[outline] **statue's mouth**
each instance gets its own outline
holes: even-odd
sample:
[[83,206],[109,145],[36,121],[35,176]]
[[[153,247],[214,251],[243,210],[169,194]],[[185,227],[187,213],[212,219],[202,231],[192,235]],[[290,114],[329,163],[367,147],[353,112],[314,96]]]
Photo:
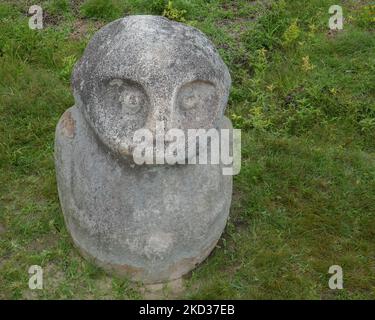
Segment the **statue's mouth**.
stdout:
[[203,147],[199,148],[199,146],[193,147],[184,142],[172,141],[162,141],[154,139],[148,142],[144,141],[138,143],[133,141],[131,143],[123,142],[119,148],[120,154],[129,158],[136,164],[141,165],[148,164],[150,165],[154,164],[159,165],[163,164],[167,165],[184,164],[195,164],[197,163],[195,159],[199,157],[199,152],[206,151]]
[[134,163],[139,165],[148,164],[165,164],[169,165],[180,164],[220,164],[221,153],[224,149],[230,152],[229,134],[223,135],[223,130],[213,128],[208,130],[204,129],[187,129],[189,130],[173,129],[169,130],[165,135],[155,135],[147,129],[142,129],[135,132],[131,141],[127,139],[120,144],[119,150],[122,155],[132,159]]

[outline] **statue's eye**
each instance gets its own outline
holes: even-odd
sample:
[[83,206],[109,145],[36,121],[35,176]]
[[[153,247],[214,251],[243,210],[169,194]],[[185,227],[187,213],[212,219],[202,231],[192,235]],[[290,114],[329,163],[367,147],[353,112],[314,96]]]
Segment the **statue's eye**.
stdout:
[[126,90],[121,93],[119,100],[120,104],[121,102],[121,106],[124,113],[135,114],[139,112],[144,105],[145,103],[145,98],[142,92],[138,92],[134,90]]
[[211,83],[202,81],[195,81],[186,84],[181,88],[177,100],[178,104],[182,111],[186,111],[194,109],[202,110],[204,108],[209,108],[215,103],[216,99],[215,87]]
[[135,115],[139,113],[146,108],[148,102],[146,94],[144,90],[141,86],[134,82],[127,80],[118,79],[114,79],[110,81],[108,89],[107,94],[109,98],[116,107],[120,109],[124,115]]
[[192,91],[190,92],[186,92],[182,93],[180,100],[181,99],[180,107],[185,110],[187,110],[195,108],[199,105],[199,97],[197,97]]

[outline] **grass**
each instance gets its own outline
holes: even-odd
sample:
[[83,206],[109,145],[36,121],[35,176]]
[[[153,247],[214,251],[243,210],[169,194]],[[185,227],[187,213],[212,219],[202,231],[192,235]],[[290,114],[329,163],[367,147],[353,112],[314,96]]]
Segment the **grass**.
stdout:
[[[54,129],[61,114],[74,103],[69,84],[72,67],[95,31],[109,21],[128,14],[162,14],[197,27],[207,34],[215,44],[231,71],[233,82],[227,113],[236,127],[242,129],[242,171],[235,177],[233,203],[229,222],[219,245],[206,261],[184,279],[185,289],[178,294],[164,289],[164,298],[215,299],[219,298],[258,299],[375,299],[375,40],[374,3],[370,1],[337,1],[344,9],[344,30],[336,33],[328,29],[328,9],[333,2],[326,0],[255,1],[198,0],[194,1],[133,0],[39,1],[45,12],[45,29],[29,30],[26,14],[31,1],[2,1],[0,8],[0,299],[61,299],[66,298],[89,299],[141,299],[145,297],[141,285],[108,276],[99,269],[82,259],[73,246],[64,224],[57,194],[53,158]],[[28,267],[34,263],[44,268],[44,289],[31,291],[28,287]],[[329,267],[335,264],[342,266],[344,273],[344,289],[335,291],[328,288]]]

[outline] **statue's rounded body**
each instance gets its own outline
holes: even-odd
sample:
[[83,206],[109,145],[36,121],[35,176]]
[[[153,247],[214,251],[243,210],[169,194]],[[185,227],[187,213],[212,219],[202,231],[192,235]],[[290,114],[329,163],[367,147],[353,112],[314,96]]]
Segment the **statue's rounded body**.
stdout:
[[65,112],[57,126],[55,148],[58,188],[67,227],[76,245],[85,256],[89,257],[100,266],[119,275],[127,275],[133,279],[151,283],[162,282],[178,278],[191,270],[208,256],[215,246],[225,226],[229,211],[232,189],[232,177],[222,175],[221,165],[141,165],[132,165],[105,149],[84,120],[79,110],[74,107]]

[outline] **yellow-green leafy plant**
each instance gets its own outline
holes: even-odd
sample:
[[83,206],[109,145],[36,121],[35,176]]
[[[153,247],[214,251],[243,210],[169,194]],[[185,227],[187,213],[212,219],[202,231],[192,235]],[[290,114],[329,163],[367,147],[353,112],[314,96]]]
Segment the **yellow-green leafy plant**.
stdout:
[[76,57],[72,55],[73,56],[68,56],[63,59],[63,67],[60,72],[60,77],[66,80],[69,80],[75,63],[77,59],[76,58]]
[[298,21],[296,20],[294,20],[291,25],[287,28],[283,35],[283,43],[286,47],[287,46],[296,42],[296,41],[299,37],[301,33],[301,30],[298,25]]
[[369,5],[367,6],[363,6],[359,11],[355,20],[360,26],[365,28],[374,29],[375,27],[375,5]]
[[174,7],[173,1],[168,1],[168,3],[164,10],[163,15],[165,17],[171,20],[172,20],[180,22],[184,22],[186,21],[184,15],[185,15],[187,11],[183,9],[181,9],[181,10]]

